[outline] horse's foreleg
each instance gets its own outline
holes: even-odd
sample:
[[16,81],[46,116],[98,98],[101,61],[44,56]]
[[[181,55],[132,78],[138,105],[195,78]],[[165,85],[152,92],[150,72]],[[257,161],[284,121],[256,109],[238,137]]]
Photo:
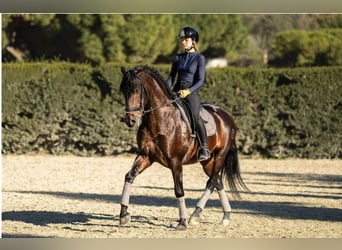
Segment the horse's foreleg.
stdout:
[[187,211],[184,194],[183,184],[182,167],[180,164],[180,167],[176,168],[172,168],[172,172],[174,181],[174,187],[175,195],[178,201],[179,215],[180,218],[179,223],[176,228],[176,230],[185,230],[187,226],[187,225],[186,221],[188,216]]
[[130,219],[130,214],[127,212],[129,203],[129,199],[131,190],[132,183],[125,181],[125,182],[122,194],[121,202],[120,221],[120,225],[124,225],[129,223],[131,218]]
[[131,218],[130,215],[127,210],[128,210],[129,201],[131,190],[132,184],[135,178],[148,167],[152,164],[151,163],[148,158],[140,155],[138,156],[137,156],[131,169],[125,176],[125,182],[122,193],[121,200],[120,222],[120,225],[124,225],[129,223]]

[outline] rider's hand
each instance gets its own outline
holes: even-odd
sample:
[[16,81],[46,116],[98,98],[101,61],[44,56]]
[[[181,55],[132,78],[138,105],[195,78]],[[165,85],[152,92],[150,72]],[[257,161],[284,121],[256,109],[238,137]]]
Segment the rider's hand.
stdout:
[[184,99],[186,97],[191,93],[189,89],[183,89],[185,90],[181,90],[177,92],[180,98]]

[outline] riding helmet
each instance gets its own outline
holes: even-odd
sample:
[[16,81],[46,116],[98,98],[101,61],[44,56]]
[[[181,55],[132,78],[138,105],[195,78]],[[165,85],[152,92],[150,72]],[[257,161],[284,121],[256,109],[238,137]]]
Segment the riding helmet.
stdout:
[[192,38],[194,41],[199,42],[199,34],[197,30],[194,27],[190,26],[186,26],[182,28],[181,29],[179,33],[178,38]]

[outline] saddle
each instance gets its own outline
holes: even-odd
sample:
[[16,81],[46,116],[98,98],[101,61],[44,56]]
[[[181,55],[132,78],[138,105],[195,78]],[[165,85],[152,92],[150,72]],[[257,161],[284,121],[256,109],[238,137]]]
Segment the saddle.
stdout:
[[[191,132],[191,137],[196,137],[196,131],[195,122],[192,115],[192,112],[189,107],[182,99],[178,99],[175,103],[179,110],[181,114],[183,120],[184,120],[188,127]],[[208,104],[201,104],[200,112],[200,116],[203,121],[207,134],[207,136],[211,136],[216,134],[216,124],[213,117],[207,110],[204,106],[210,106],[215,107],[214,105]]]

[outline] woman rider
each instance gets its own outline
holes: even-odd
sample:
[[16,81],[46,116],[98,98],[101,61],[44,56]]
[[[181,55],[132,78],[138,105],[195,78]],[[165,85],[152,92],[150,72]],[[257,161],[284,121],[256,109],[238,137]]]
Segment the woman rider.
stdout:
[[182,42],[185,52],[178,54],[176,54],[173,60],[170,73],[166,84],[171,88],[177,74],[178,76],[176,83],[173,89],[177,94],[189,104],[194,117],[194,121],[196,124],[196,128],[201,146],[198,153],[198,161],[204,161],[211,157],[208,148],[208,142],[206,130],[202,119],[199,114],[201,106],[199,91],[200,87],[204,84],[205,78],[205,57],[198,51],[199,33],[194,27],[186,26],[180,30],[178,37]]

